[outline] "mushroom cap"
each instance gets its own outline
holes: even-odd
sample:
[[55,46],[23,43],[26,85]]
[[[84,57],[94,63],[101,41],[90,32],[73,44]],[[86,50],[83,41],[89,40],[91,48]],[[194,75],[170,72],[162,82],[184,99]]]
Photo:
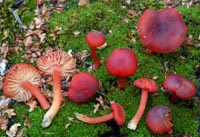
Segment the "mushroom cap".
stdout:
[[134,74],[135,74],[138,65],[138,61],[137,58],[135,54],[131,49],[125,48],[116,48],[111,52],[106,61],[106,66],[107,70],[111,75],[121,77],[125,77],[130,76]]
[[174,8],[165,8],[165,9],[157,11],[152,9],[148,9],[144,11],[144,12],[139,19],[137,26],[137,33],[143,46],[155,52],[160,53],[168,53],[176,50],[183,43],[185,35],[186,35],[187,27],[184,22],[184,21],[178,11]]
[[85,103],[89,101],[95,96],[97,91],[99,88],[99,83],[96,78],[92,75],[88,73],[78,73],[80,74],[76,74],[72,79],[69,87],[68,96],[69,100],[75,103],[81,104],[79,103]]
[[34,67],[30,65],[23,63],[18,63],[11,67],[11,68],[8,74],[6,75],[5,80],[3,86],[3,91],[5,95],[6,96],[12,98],[17,101],[22,102],[29,101],[32,96],[32,94],[24,89],[21,84],[22,84],[22,82],[28,81],[37,87],[39,87],[41,84],[41,77],[39,71]]
[[76,70],[76,59],[75,59],[68,54],[67,52],[61,50],[57,50],[59,51],[52,52],[39,58],[38,57],[37,64],[38,68],[45,74],[43,75],[52,75],[54,69],[59,69],[61,73],[61,76],[64,77],[70,76],[74,74]]
[[133,82],[133,85],[138,88],[142,88],[140,89],[144,90],[148,92],[152,92],[152,93],[157,91],[158,89],[158,87],[155,81],[151,79],[145,78],[139,78],[137,79]]
[[194,96],[195,96],[197,89],[194,83],[190,80],[178,74],[173,73],[169,75],[164,79],[163,86],[166,90],[170,92],[174,92],[175,93],[177,97],[184,99],[188,99],[193,97]]
[[120,104],[116,103],[112,103],[111,106],[112,111],[113,109],[113,117],[119,126],[122,126],[125,122],[125,113],[123,108]]
[[101,32],[99,31],[90,31],[86,36],[86,41],[88,44],[89,45],[92,47],[97,47],[101,46],[105,43],[106,39],[105,35]]
[[167,106],[163,105],[157,105],[155,106],[149,110],[146,116],[146,122],[147,126],[150,130],[156,134],[163,134],[167,132],[169,134],[170,134],[174,131],[172,130],[173,124],[169,121],[172,120],[172,115],[171,115],[168,113],[172,110]]

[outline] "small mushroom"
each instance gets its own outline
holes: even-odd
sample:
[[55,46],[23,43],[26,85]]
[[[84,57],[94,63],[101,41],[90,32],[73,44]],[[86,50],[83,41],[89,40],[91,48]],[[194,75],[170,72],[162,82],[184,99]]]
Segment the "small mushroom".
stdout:
[[90,47],[91,56],[94,62],[93,69],[93,70],[97,70],[99,67],[101,63],[96,53],[96,48],[101,46],[105,43],[106,39],[105,35],[101,32],[99,31],[90,31],[86,36],[86,41],[87,43]]
[[134,75],[136,71],[138,65],[138,61],[136,56],[132,50],[127,48],[116,48],[111,52],[106,61],[106,68],[109,73],[114,76],[116,76],[118,77],[117,88],[120,89],[124,88],[125,86],[127,77],[130,76]]
[[149,9],[145,10],[144,12],[139,19],[137,26],[137,33],[143,46],[147,48],[147,53],[152,53],[149,51],[160,53],[167,53],[175,51],[183,42],[186,34],[187,27],[184,22],[184,21],[178,11],[174,8],[164,8],[166,9],[155,11],[157,10]]
[[89,101],[95,96],[97,91],[99,87],[99,83],[96,78],[92,75],[88,73],[81,73],[74,75],[70,83],[69,89],[68,92],[68,96],[69,100],[73,102],[78,104],[85,103]]
[[120,104],[116,103],[112,103],[111,106],[111,108],[113,112],[105,115],[103,116],[101,116],[94,118],[78,113],[75,113],[77,119],[83,122],[90,124],[96,124],[105,122],[110,120],[113,119],[116,121],[117,125],[122,126],[124,124],[125,120],[125,114],[123,108]]
[[168,113],[172,110],[167,106],[163,105],[157,105],[155,106],[149,110],[146,116],[146,122],[147,126],[153,133],[158,134],[163,134],[165,133],[172,134],[173,130],[173,125],[170,121],[172,120],[172,115]]
[[189,99],[193,97],[194,96],[195,96],[197,89],[194,83],[190,80],[178,74],[173,73],[169,75],[164,79],[163,83],[163,87],[168,91],[172,93],[172,94],[173,95],[169,96],[175,100],[170,100],[175,103],[176,103],[177,99],[175,98],[185,99]]
[[75,73],[76,69],[76,59],[75,59],[68,54],[67,52],[61,50],[57,50],[59,51],[52,52],[39,58],[38,57],[37,64],[38,68],[40,69],[44,76],[47,76],[52,75],[53,83],[53,101],[50,108],[46,113],[42,121],[42,127],[47,127],[49,126],[56,115],[59,109],[63,98],[61,88],[61,79],[67,77],[67,76],[71,76]]
[[142,89],[142,92],[139,106],[137,111],[135,115],[130,121],[127,126],[129,129],[134,130],[136,129],[139,122],[142,117],[147,103],[148,97],[148,92],[151,93],[153,93],[157,91],[158,89],[156,82],[154,80],[146,78],[137,78],[139,79],[135,80],[133,84],[134,86]]
[[3,90],[5,95],[6,96],[20,102],[24,102],[28,101],[34,96],[39,102],[44,109],[48,109],[50,106],[50,104],[49,103],[41,92],[39,88],[41,85],[41,77],[39,71],[34,67],[30,65],[23,63],[20,63],[13,65],[9,72],[6,76],[3,86]]

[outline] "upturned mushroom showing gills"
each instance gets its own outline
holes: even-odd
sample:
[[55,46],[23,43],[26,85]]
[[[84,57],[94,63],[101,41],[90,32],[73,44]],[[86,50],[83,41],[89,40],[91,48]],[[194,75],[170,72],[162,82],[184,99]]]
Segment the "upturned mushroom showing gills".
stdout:
[[89,117],[89,116],[78,113],[75,113],[76,118],[81,121],[89,124],[96,124],[101,123],[114,119],[116,121],[117,125],[122,126],[124,124],[125,120],[125,115],[123,107],[120,104],[116,103],[112,103],[111,106],[111,108],[113,112],[110,113],[103,116],[100,116],[95,118]]
[[95,96],[97,91],[99,88],[99,83],[95,77],[91,74],[87,73],[81,73],[74,75],[70,83],[69,89],[68,92],[68,96],[69,100],[73,102],[78,104],[85,103],[89,101]]
[[101,63],[96,53],[96,48],[101,46],[105,43],[106,39],[105,35],[101,32],[99,31],[93,31],[89,32],[86,36],[86,41],[87,43],[90,47],[91,56],[93,60],[94,64],[93,66],[93,70],[97,70],[99,67]]
[[172,115],[168,113],[172,110],[167,106],[163,105],[157,105],[155,106],[149,110],[146,116],[146,122],[147,126],[153,133],[158,134],[163,134],[165,133],[172,134],[173,130],[173,125],[170,121],[172,120]]
[[24,102],[28,101],[33,97],[35,97],[39,102],[44,109],[48,109],[50,106],[50,104],[49,103],[41,92],[39,88],[41,85],[41,77],[39,71],[34,67],[30,65],[24,63],[21,63],[13,65],[9,72],[6,76],[3,86],[3,90],[5,95],[6,96],[20,102]]
[[[169,75],[164,79],[163,86],[166,90],[172,93],[171,97],[176,98],[176,97],[182,99],[189,99],[193,97],[194,96],[195,96],[197,89],[194,83],[190,80],[178,74],[173,73]],[[175,103],[176,103],[176,100],[171,100]]]
[[179,47],[180,47],[184,40],[184,38],[186,34],[187,27],[184,22],[184,21],[179,13],[176,9],[172,8],[164,8],[166,9],[155,11],[157,10],[149,9],[145,10],[144,12],[139,19],[137,26],[137,33],[143,46],[147,48],[147,53],[152,53],[149,51],[160,53],[169,53],[174,51]]
[[130,76],[134,75],[136,71],[138,65],[138,61],[136,56],[134,52],[130,49],[126,48],[116,48],[111,52],[106,61],[106,68],[109,73],[114,76],[117,76],[118,78],[117,86],[115,86],[119,89],[123,89],[125,86],[127,77]]
[[42,121],[42,127],[47,127],[49,126],[56,115],[59,109],[63,98],[62,95],[61,86],[61,82],[62,78],[64,78],[68,76],[72,76],[75,73],[76,69],[76,59],[75,59],[68,54],[67,52],[61,50],[57,50],[59,51],[52,52],[39,58],[38,57],[37,64],[38,68],[40,69],[44,76],[47,76],[52,75],[53,83],[52,81],[53,87],[53,101],[50,108],[46,113]]
[[158,88],[158,87],[155,81],[151,79],[145,78],[139,78],[135,80],[133,84],[134,86],[142,89],[142,92],[140,101],[138,109],[135,115],[134,116],[130,121],[127,126],[129,129],[134,130],[136,129],[139,122],[142,117],[147,103],[148,97],[148,91],[149,93],[153,93],[157,92]]

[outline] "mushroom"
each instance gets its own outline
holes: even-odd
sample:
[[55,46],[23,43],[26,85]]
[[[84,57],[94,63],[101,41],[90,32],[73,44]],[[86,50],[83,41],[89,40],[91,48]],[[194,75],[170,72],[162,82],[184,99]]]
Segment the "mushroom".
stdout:
[[69,89],[68,92],[68,96],[69,100],[73,102],[78,104],[85,103],[91,100],[95,95],[99,87],[99,84],[96,78],[92,75],[88,73],[80,73],[73,76],[73,77],[70,83]]
[[173,125],[170,121],[172,120],[172,115],[168,113],[172,110],[167,106],[163,105],[157,105],[155,106],[149,110],[146,116],[146,122],[147,126],[153,133],[158,134],[163,134],[165,133],[172,134],[173,130]]
[[177,98],[184,99],[189,99],[193,97],[194,96],[195,96],[197,89],[194,83],[190,80],[178,74],[173,73],[169,75],[164,79],[163,86],[166,90],[172,93],[172,95],[170,96],[172,100],[171,101],[175,103],[176,103],[177,99],[176,101]]
[[39,58],[38,57],[37,64],[38,68],[40,69],[44,76],[52,75],[53,83],[53,101],[50,108],[46,113],[42,121],[42,127],[48,127],[51,123],[53,119],[56,115],[60,107],[62,99],[63,99],[61,89],[61,79],[67,77],[67,76],[71,76],[75,73],[76,69],[76,59],[75,59],[68,54],[67,52],[61,50],[57,50],[59,51],[52,52]]
[[116,121],[117,125],[122,126],[124,124],[125,120],[125,114],[123,108],[120,104],[116,103],[112,103],[111,106],[111,108],[113,112],[105,115],[103,116],[101,116],[94,118],[78,113],[75,113],[76,118],[81,121],[89,124],[96,124],[105,122],[110,120],[113,119]]
[[28,64],[23,63],[19,63],[12,66],[12,67],[7,75],[6,74],[5,80],[3,85],[3,89],[5,96],[6,96],[20,102],[24,102],[28,101],[34,96],[39,102],[44,109],[48,109],[50,106],[50,104],[49,103],[41,92],[39,88],[41,85],[41,77],[39,71],[34,67]]
[[138,61],[136,56],[132,50],[127,48],[116,48],[111,52],[106,61],[106,68],[109,73],[114,76],[116,76],[118,77],[117,88],[120,89],[124,88],[125,86],[127,77],[130,76],[134,75],[136,71],[138,65]]
[[136,129],[139,122],[142,117],[147,103],[148,97],[148,92],[153,93],[157,91],[158,89],[156,82],[154,80],[146,78],[137,78],[139,79],[135,80],[133,84],[134,86],[142,89],[142,92],[140,101],[138,109],[135,115],[129,122],[127,126],[129,129],[134,130]]
[[175,51],[183,42],[186,34],[187,27],[184,22],[184,21],[178,11],[174,8],[165,8],[165,9],[157,11],[152,9],[148,9],[144,11],[144,12],[139,19],[137,26],[137,33],[143,46],[147,48],[147,53],[152,53],[149,51],[160,53],[167,53]]
[[96,48],[101,46],[105,43],[106,39],[105,35],[101,32],[99,31],[90,31],[86,36],[86,41],[87,43],[90,47],[91,56],[94,62],[93,69],[93,70],[97,70],[99,67],[101,63],[96,53]]

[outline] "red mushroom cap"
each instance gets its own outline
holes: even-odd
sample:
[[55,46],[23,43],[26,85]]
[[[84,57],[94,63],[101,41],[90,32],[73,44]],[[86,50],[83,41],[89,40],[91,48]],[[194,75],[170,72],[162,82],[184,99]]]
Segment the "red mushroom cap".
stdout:
[[99,31],[93,31],[89,32],[86,36],[86,42],[87,42],[89,46],[93,47],[97,47],[101,46],[105,43],[106,39],[105,35],[101,32]]
[[138,65],[138,61],[136,56],[133,51],[127,48],[115,48],[108,57],[106,61],[106,67],[108,71],[111,75],[121,77],[125,77],[133,75],[136,71]]
[[168,53],[176,50],[182,43],[186,34],[187,27],[184,22],[184,21],[179,13],[176,9],[172,8],[167,8],[162,10],[156,11],[152,9],[148,9],[143,13],[139,19],[138,23],[137,28],[138,35],[142,43],[146,48],[158,53]]
[[158,87],[155,81],[151,79],[145,78],[138,78],[138,79],[134,81],[133,85],[136,87],[141,88],[141,89],[146,91],[149,92],[156,92],[158,89]]
[[175,73],[168,75],[165,79],[163,83],[163,86],[167,91],[175,93],[177,97],[184,99],[188,99],[193,97],[194,95],[195,97],[196,91],[196,87],[192,81],[188,79],[181,76],[182,75],[174,74]]
[[168,113],[172,110],[167,106],[163,105],[157,105],[155,106],[149,110],[146,116],[146,122],[147,126],[150,130],[156,134],[163,134],[167,132],[169,134],[170,134],[174,131],[172,130],[173,124],[169,121],[172,120],[172,116]]
[[25,102],[29,100],[32,98],[32,94],[24,89],[22,86],[22,82],[27,81],[31,82],[34,86],[39,87],[41,84],[41,77],[38,70],[34,67],[30,65],[23,63],[20,63],[13,65],[9,72],[6,76],[3,87],[3,89],[5,96],[12,98],[15,100]]
[[111,106],[112,111],[113,109],[113,116],[115,120],[117,122],[117,126],[118,125],[120,126],[124,124],[125,120],[125,113],[123,108],[120,104],[116,103],[112,103]]
[[94,97],[96,93],[99,88],[99,84],[96,78],[92,75],[88,73],[80,73],[78,74],[77,74],[73,77],[69,87],[68,96],[69,100],[70,100],[75,103],[85,103],[89,101]]

